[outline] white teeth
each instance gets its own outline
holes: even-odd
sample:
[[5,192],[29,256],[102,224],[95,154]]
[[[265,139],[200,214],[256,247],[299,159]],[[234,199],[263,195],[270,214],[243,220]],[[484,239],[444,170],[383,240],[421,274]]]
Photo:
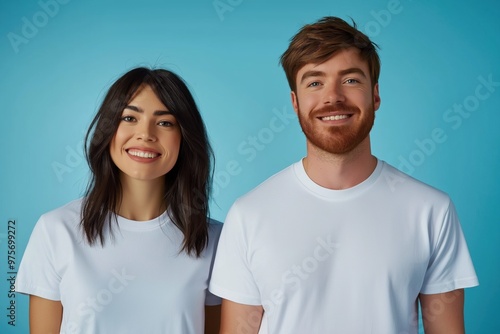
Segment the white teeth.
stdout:
[[320,118],[325,121],[335,120],[339,120],[348,118],[350,116],[346,115],[335,115],[331,116],[328,116]]
[[143,158],[154,158],[158,156],[158,154],[150,152],[146,152],[137,150],[129,150],[128,153],[134,156],[140,157]]

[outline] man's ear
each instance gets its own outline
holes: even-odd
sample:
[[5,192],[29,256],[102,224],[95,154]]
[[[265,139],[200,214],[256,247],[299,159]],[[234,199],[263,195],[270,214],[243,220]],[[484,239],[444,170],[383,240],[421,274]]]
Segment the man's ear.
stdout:
[[381,99],[379,93],[379,85],[378,83],[374,85],[373,91],[373,95],[374,107],[374,111],[378,110],[380,106],[381,102]]
[[291,99],[292,105],[296,114],[298,114],[299,107],[298,106],[298,99],[296,93],[293,91],[291,91]]

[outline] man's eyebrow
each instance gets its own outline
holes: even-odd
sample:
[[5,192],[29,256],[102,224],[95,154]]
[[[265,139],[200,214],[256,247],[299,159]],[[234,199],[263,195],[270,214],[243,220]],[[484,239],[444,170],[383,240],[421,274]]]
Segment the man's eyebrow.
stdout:
[[[302,76],[300,83],[301,84],[307,79],[311,77],[324,77],[326,76],[325,72],[321,71],[316,71],[312,70],[310,71],[306,71]],[[363,71],[363,70],[357,67],[351,67],[353,68],[349,68],[339,71],[338,74],[342,76],[355,73],[359,74],[366,78],[366,74]]]
[[366,77],[366,76],[364,72],[359,68],[355,67],[351,67],[353,68],[350,68],[339,71],[339,74],[343,76],[344,75],[356,73],[362,75],[365,79]]
[[[173,113],[167,110],[157,110],[153,112],[154,117],[155,116],[158,116],[169,115]],[[127,109],[129,109],[136,112],[141,113],[143,113],[144,112],[142,108],[132,105],[128,105],[124,108]]]
[[302,76],[300,83],[301,85],[307,78],[312,77],[324,77],[325,75],[325,73],[321,71],[316,71],[310,70],[312,71],[306,71]]

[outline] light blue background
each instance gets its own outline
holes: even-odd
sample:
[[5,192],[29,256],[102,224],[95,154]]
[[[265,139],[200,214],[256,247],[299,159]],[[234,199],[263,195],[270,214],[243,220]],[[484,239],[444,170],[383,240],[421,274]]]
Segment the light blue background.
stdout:
[[[227,11],[217,11],[212,0],[170,1],[120,1],[72,0],[54,7],[54,0],[13,2],[2,1],[0,13],[0,87],[2,116],[0,138],[2,146],[0,184],[0,333],[28,333],[27,296],[16,296],[16,327],[8,326],[7,220],[16,219],[16,261],[18,265],[32,229],[40,214],[82,195],[89,173],[82,155],[82,137],[107,88],[121,74],[138,65],[166,67],[180,74],[189,84],[203,114],[216,155],[216,174],[212,215],[221,221],[235,199],[277,171],[305,155],[304,139],[289,103],[289,89],[278,60],[293,34],[303,25],[326,15],[354,18],[362,30],[381,46],[382,69],[380,83],[382,102],[372,134],[373,150],[378,157],[449,193],[456,204],[481,285],[466,292],[466,324],[468,333],[500,333],[500,204],[499,177],[500,69],[500,7],[496,1],[466,1],[382,0],[304,1],[221,0]],[[450,112],[454,105],[464,104],[472,111],[465,116]],[[489,90],[482,86],[479,77],[496,82]],[[269,126],[280,113],[279,131],[272,131]],[[256,137],[260,145],[251,152],[250,137]],[[25,40],[19,45],[11,41],[14,35]],[[440,132],[439,140],[430,141],[433,132]],[[53,3],[49,9],[44,9],[42,3]],[[36,30],[26,28],[37,23]]]

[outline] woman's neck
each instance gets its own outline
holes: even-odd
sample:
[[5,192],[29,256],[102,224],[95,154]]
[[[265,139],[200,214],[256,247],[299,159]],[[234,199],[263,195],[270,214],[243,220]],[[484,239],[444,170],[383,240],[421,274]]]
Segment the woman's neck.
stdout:
[[142,221],[147,221],[155,218],[162,214],[166,209],[166,205],[164,201],[165,186],[164,179],[148,180],[149,181],[131,179],[127,177],[121,177],[121,184],[122,188],[121,199],[119,206],[116,211],[118,215],[131,220]]

